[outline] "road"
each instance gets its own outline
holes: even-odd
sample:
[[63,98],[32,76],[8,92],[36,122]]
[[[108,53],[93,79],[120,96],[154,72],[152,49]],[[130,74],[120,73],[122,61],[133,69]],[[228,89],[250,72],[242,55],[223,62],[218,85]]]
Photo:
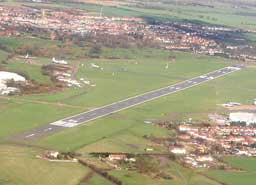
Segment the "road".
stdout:
[[206,74],[172,85],[159,89],[155,90],[136,96],[120,101],[86,112],[66,118],[35,129],[21,134],[13,137],[10,139],[21,140],[36,140],[40,138],[54,133],[62,130],[68,128],[74,127],[96,119],[106,116],[137,105],[165,96],[176,93],[183,90],[196,86],[201,84],[218,78],[240,70],[242,69],[242,67],[234,66],[229,66],[231,67],[226,67]]

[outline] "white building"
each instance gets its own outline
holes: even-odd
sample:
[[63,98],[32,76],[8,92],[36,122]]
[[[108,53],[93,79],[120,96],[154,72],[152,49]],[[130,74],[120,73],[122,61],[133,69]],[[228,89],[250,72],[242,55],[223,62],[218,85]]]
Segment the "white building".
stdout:
[[230,122],[238,122],[236,123],[242,122],[246,123],[246,125],[256,124],[256,113],[240,112],[232,112],[234,113],[230,113],[229,118]]
[[14,92],[18,91],[20,90],[14,87],[7,87],[7,83],[8,81],[13,80],[15,82],[24,82],[27,80],[24,77],[15,73],[10,72],[0,71],[0,94],[3,95],[7,95]]
[[206,155],[208,156],[198,156],[196,160],[200,162],[212,162],[214,160],[213,157]]
[[186,154],[186,149],[184,148],[174,148],[170,150],[172,151],[171,152],[174,154],[182,155]]

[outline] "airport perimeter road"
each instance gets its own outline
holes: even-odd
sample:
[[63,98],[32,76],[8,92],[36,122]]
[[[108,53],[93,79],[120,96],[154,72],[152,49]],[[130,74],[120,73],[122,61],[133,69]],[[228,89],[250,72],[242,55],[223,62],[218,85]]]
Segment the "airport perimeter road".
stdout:
[[168,95],[190,88],[215,79],[229,74],[237,71],[241,70],[241,67],[226,67],[200,76],[199,76],[179,83],[159,89],[155,90],[136,96],[120,101],[101,107],[97,108],[93,110],[76,115],[57,121],[46,126],[40,127],[22,134],[11,137],[19,140],[35,140],[44,136],[57,132],[66,128],[74,127],[87,122],[103,117],[140,104]]

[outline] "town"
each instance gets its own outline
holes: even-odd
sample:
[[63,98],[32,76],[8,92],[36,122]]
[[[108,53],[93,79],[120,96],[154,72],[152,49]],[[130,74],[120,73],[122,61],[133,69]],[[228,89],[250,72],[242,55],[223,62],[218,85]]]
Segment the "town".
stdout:
[[131,17],[106,17],[101,11],[98,16],[96,15],[90,15],[89,13],[85,13],[77,9],[72,9],[65,11],[66,12],[56,9],[50,9],[44,8],[40,10],[36,8],[25,6],[27,7],[0,6],[0,36],[18,36],[24,33],[39,34],[45,33],[51,39],[59,39],[60,35],[70,35],[89,36],[93,37],[103,35],[109,35],[114,37],[123,36],[127,36],[130,42],[139,41],[154,47],[158,47],[170,50],[190,51],[194,53],[221,56],[247,62],[255,62],[256,60],[255,50],[256,46],[252,43],[248,43],[246,37],[242,34],[250,33],[254,33],[255,30],[247,30],[211,25],[187,22],[182,22],[162,23],[157,21],[148,23],[141,18]]

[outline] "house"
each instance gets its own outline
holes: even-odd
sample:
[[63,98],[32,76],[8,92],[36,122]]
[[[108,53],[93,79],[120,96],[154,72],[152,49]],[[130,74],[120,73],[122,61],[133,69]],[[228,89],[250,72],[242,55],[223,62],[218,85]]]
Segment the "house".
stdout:
[[178,139],[183,140],[190,140],[191,138],[191,136],[186,134],[182,134],[184,135],[180,135],[179,134]]
[[176,147],[176,148],[171,149],[171,152],[174,154],[182,155],[186,154],[186,149],[184,148],[180,148]]
[[154,151],[154,149],[152,148],[145,148],[145,151],[151,152],[149,151]]
[[198,156],[196,160],[199,162],[209,162],[213,161],[213,157],[211,156],[206,155],[204,156]]
[[180,125],[178,128],[179,131],[182,132],[195,131],[199,130],[197,129],[199,128],[194,128],[188,125]]
[[124,154],[110,154],[108,157],[110,161],[115,161],[126,160],[127,158],[128,157]]
[[57,151],[50,151],[46,152],[45,156],[50,159],[57,159],[59,154],[61,154]]

